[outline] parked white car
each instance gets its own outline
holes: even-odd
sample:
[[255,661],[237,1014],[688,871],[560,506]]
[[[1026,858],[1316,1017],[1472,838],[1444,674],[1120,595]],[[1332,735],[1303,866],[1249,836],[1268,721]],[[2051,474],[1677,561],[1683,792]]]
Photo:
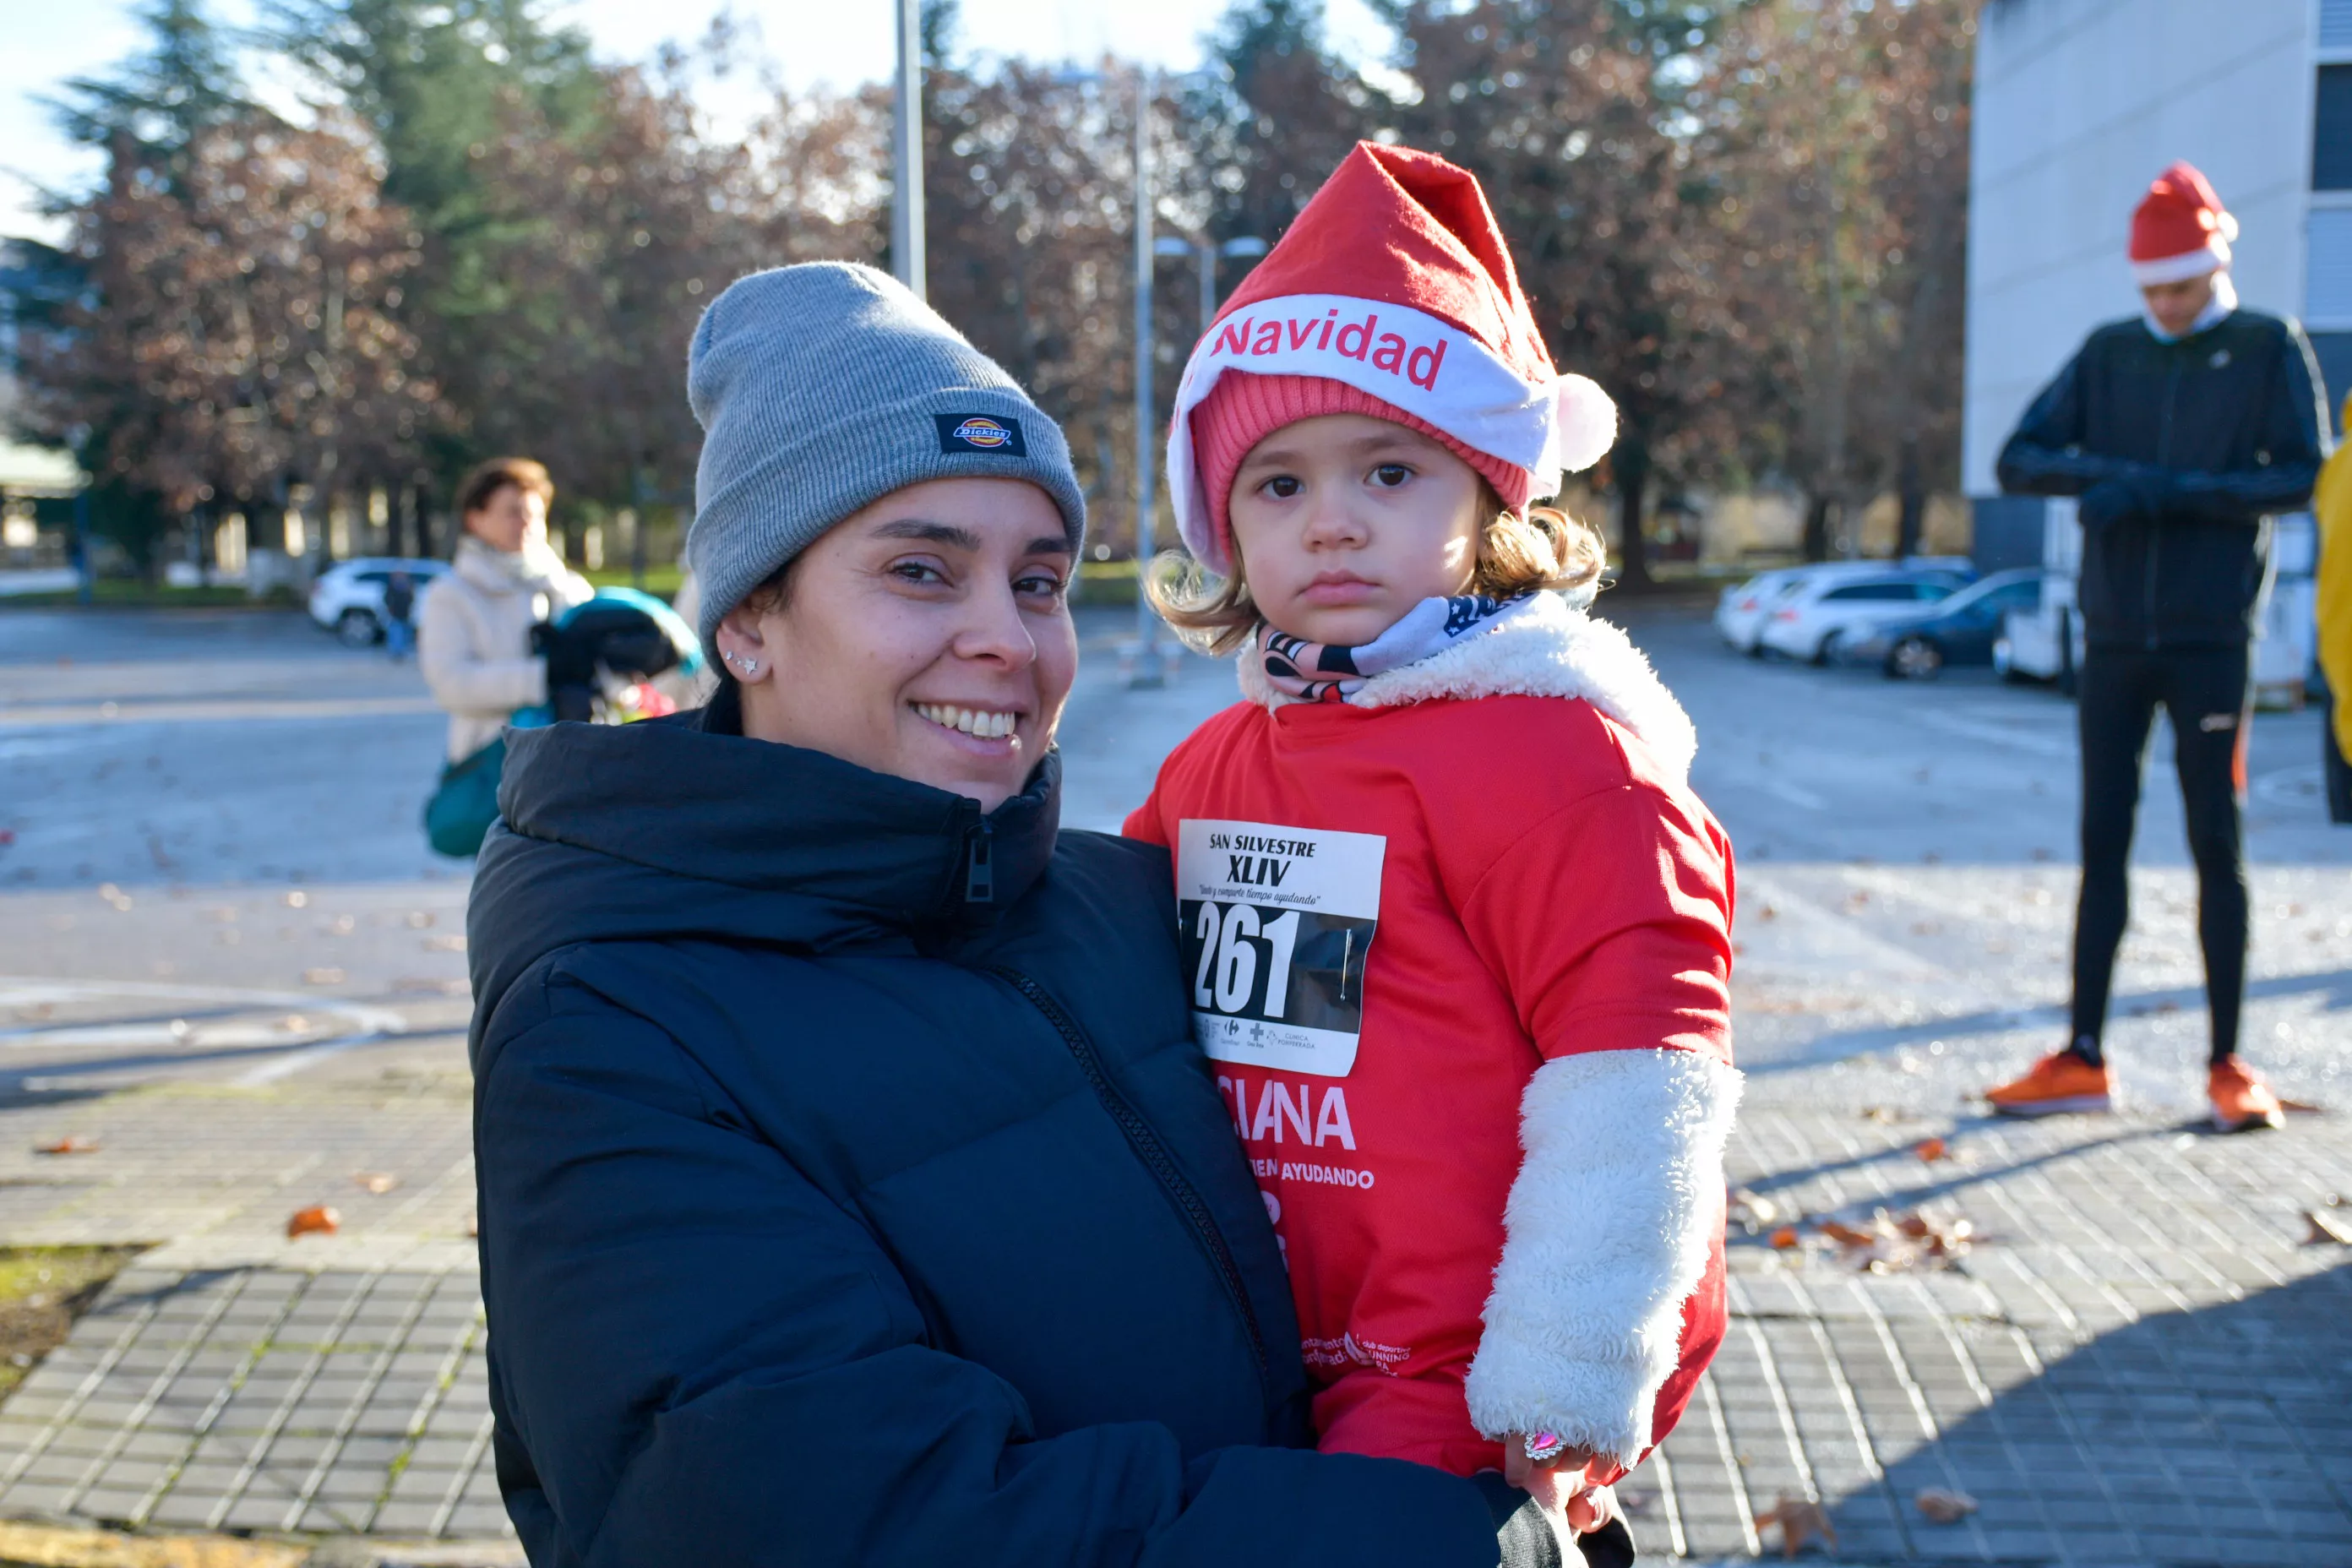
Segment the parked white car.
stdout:
[[1832,581],[1848,582],[1908,572],[1939,572],[1965,579],[1971,568],[1962,558],[1914,557],[1903,562],[1876,560],[1815,563],[1766,571],[1738,585],[1721,590],[1713,619],[1719,635],[1735,650],[1755,656],[1762,651],[1759,639],[1767,618],[1778,605],[1808,585]]
[[385,589],[394,573],[406,572],[420,598],[426,585],[450,568],[448,563],[432,558],[356,558],[332,565],[313,582],[308,602],[309,614],[320,627],[333,631],[344,645],[361,648],[382,641],[387,618],[384,605]]
[[1840,640],[1864,635],[1883,621],[1912,616],[1965,585],[1965,578],[1956,572],[1906,572],[1884,573],[1863,578],[1815,578],[1781,595],[1770,605],[1757,634],[1759,647],[1813,663],[1822,663],[1833,657]]

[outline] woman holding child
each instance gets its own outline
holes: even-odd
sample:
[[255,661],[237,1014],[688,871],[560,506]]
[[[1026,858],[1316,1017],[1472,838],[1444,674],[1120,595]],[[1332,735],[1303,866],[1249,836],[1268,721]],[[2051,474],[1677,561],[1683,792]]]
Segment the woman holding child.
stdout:
[[[1605,1486],[1664,1435],[1720,1332],[1720,1155],[1738,1080],[1727,1065],[1728,847],[1684,784],[1689,726],[1622,637],[1583,618],[1596,563],[1572,524],[1534,508],[1585,420],[1553,416],[1555,378],[1474,182],[1433,157],[1360,147],[1227,313],[1315,313],[1297,348],[1189,376],[1171,454],[1188,541],[1222,583],[1163,595],[1180,628],[1247,649],[1244,703],[1180,747],[1124,839],[1056,831],[1055,729],[1076,665],[1066,596],[1084,512],[1060,431],[936,316],[869,268],[819,263],[746,278],[715,301],[694,338],[689,388],[707,435],[692,543],[703,638],[728,675],[709,708],[668,721],[512,734],[499,829],[484,851],[472,910],[481,1239],[500,1484],[533,1563],[1522,1564],[1626,1559]],[[1362,359],[1312,359],[1322,326],[1366,318]],[[1409,265],[1366,271],[1363,224]]]

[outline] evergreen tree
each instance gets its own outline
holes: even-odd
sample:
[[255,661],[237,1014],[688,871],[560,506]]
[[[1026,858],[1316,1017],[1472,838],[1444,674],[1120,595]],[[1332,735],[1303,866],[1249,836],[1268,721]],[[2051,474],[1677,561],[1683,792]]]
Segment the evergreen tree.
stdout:
[[1212,36],[1211,48],[1220,83],[1192,93],[1185,106],[1213,238],[1276,239],[1356,142],[1375,135],[1393,106],[1328,47],[1321,0],[1238,0]]
[[49,103],[60,128],[75,142],[122,153],[175,181],[182,175],[186,150],[204,128],[256,112],[245,96],[227,41],[196,0],[154,0],[135,14],[151,37],[149,47],[104,77],[70,79],[63,84],[63,97]]
[[384,156],[384,195],[411,214],[424,261],[401,306],[403,323],[423,342],[426,363],[446,394],[451,417],[428,437],[431,467],[444,491],[466,466],[494,450],[527,446],[554,420],[530,395],[533,370],[561,322],[546,260],[563,245],[553,214],[520,206],[500,182],[510,163],[499,154],[519,140],[537,143],[549,164],[572,167],[575,145],[596,138],[609,98],[582,32],[546,26],[537,0],[273,0],[271,37],[278,47],[316,72],[373,132]]

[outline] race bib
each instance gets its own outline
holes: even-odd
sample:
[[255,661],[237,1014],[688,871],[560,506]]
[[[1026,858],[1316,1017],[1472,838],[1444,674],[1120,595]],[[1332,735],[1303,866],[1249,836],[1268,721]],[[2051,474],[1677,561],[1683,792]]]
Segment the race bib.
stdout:
[[1365,965],[1377,924],[1385,838],[1380,836],[1230,821],[1186,819],[1180,823],[1177,870],[1185,966],[1190,978],[1196,1037],[1210,1058],[1297,1074],[1342,1078],[1351,1070],[1360,1037]]

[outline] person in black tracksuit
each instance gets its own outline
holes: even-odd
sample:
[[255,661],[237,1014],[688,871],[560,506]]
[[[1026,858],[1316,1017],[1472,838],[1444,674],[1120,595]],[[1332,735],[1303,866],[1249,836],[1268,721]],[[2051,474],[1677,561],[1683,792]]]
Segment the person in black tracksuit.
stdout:
[[2115,960],[2127,918],[2126,867],[2148,734],[2159,703],[2170,716],[2189,844],[2200,883],[2200,933],[2207,975],[2213,1062],[2234,1058],[2243,994],[2249,912],[2238,809],[2244,786],[2252,625],[2269,584],[2271,516],[2305,505],[2326,452],[2318,377],[2309,343],[2294,321],[2229,306],[2227,292],[2176,338],[2139,317],[2102,325],[2033,402],[1998,459],[2004,491],[2078,496],[2083,535],[2078,601],[2087,651],[2079,679],[2083,868],[2074,958],[2070,1050],[2098,1068]]

